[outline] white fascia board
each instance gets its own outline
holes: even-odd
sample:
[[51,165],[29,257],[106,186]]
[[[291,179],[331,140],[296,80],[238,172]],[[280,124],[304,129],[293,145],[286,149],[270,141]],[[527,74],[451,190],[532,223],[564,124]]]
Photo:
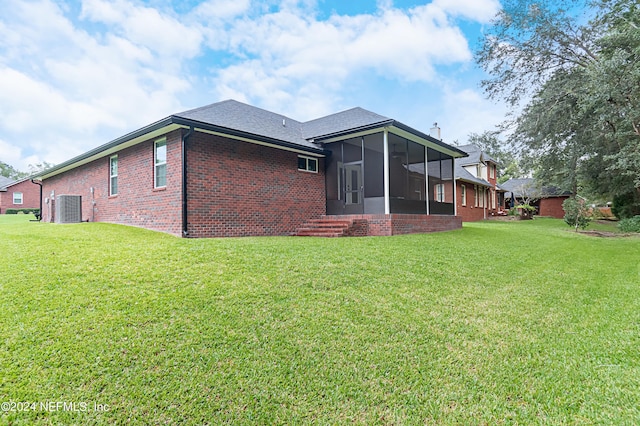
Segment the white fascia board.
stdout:
[[377,133],[382,133],[385,129],[385,127],[380,127],[376,128],[370,129],[352,133],[347,133],[327,139],[323,139],[318,142],[325,144],[329,143],[342,141],[356,137],[359,137]]

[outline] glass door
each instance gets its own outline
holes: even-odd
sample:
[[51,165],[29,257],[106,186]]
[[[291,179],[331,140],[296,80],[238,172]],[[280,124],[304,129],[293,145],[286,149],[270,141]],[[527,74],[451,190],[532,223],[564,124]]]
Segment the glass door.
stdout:
[[344,178],[343,180],[344,184],[344,210],[345,214],[362,214],[364,210],[363,207],[363,190],[362,167],[361,161],[356,163],[352,163],[344,164],[343,168]]

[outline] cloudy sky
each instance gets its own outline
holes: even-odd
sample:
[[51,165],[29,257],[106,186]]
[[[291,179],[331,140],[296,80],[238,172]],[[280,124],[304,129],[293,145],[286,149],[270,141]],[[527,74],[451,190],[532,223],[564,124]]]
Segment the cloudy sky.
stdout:
[[474,66],[472,52],[485,27],[500,6],[496,0],[192,0],[4,0],[0,20],[0,160],[24,171],[39,162],[58,163],[174,113],[228,99],[235,99],[303,121],[358,106],[395,119],[425,132],[438,121],[445,142],[465,144],[468,133],[492,129],[504,117],[504,107],[485,100],[478,86],[483,74]]

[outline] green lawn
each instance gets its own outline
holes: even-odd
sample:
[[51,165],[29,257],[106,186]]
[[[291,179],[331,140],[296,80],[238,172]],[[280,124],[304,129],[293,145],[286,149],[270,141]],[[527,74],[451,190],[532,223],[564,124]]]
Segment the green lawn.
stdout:
[[539,219],[528,222],[487,222],[466,224],[462,230],[428,235],[329,239],[293,237],[189,240],[124,226],[94,223],[59,225],[28,222],[29,216],[0,216],[0,380],[1,424],[406,424],[640,424],[640,237],[601,238],[573,233],[561,220]]

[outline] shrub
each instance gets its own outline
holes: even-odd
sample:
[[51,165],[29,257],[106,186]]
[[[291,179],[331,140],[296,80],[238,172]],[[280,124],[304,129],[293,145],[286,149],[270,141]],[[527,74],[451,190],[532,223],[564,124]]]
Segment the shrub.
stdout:
[[640,215],[640,197],[634,192],[627,193],[613,197],[612,213],[620,219],[631,218],[636,215]]
[[623,232],[631,232],[640,233],[640,215],[633,216],[635,217],[620,220],[618,224],[618,228]]
[[13,208],[10,208],[6,209],[5,214],[33,214],[37,216],[39,214],[40,210],[37,208],[17,208],[19,209]]
[[580,228],[584,229],[588,226],[591,219],[589,216],[589,211],[585,205],[585,203],[574,198],[568,198],[563,203],[562,207],[565,212],[564,219],[568,225],[574,227],[576,231]]

